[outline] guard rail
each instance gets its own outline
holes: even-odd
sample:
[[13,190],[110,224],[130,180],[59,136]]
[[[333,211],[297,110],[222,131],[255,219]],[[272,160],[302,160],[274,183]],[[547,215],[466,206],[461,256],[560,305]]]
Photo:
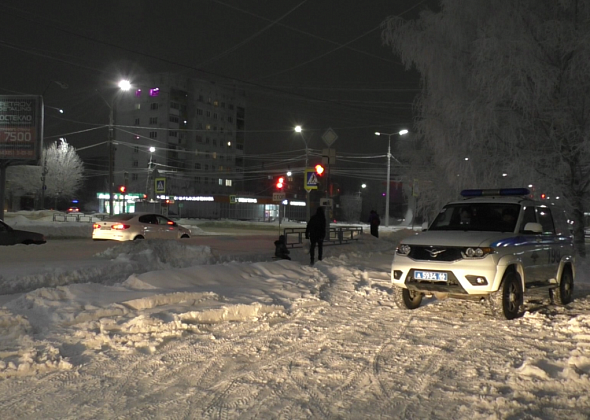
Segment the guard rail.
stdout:
[[[349,243],[351,241],[358,240],[363,231],[363,227],[331,227],[329,230],[329,234],[324,240],[324,245],[336,245]],[[286,245],[292,248],[302,246],[304,242],[306,228],[284,228],[283,233],[286,239]]]

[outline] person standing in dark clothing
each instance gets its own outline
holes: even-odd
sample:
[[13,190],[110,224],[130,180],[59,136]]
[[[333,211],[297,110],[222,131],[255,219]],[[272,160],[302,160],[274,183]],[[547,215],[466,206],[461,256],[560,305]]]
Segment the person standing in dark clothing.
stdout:
[[307,225],[305,237],[310,240],[310,262],[312,266],[314,263],[314,258],[316,243],[318,248],[318,260],[321,261],[323,254],[323,243],[326,232],[326,222],[323,207],[318,207],[315,215],[311,217]]
[[370,215],[368,221],[370,228],[371,235],[372,235],[378,238],[379,234],[378,229],[379,231],[380,220],[379,216],[375,210],[371,210]]

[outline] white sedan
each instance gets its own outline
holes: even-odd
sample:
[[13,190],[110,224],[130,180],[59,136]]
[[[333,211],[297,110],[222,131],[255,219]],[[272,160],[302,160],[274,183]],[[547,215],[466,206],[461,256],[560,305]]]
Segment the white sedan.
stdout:
[[108,218],[103,221],[94,223],[92,238],[94,240],[110,240],[123,241],[147,239],[179,239],[190,238],[190,230],[179,225],[172,220],[159,214],[149,213],[122,213]]

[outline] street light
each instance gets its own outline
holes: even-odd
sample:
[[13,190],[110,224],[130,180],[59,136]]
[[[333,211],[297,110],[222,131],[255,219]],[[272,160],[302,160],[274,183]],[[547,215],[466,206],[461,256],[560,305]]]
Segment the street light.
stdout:
[[156,148],[152,146],[150,148],[149,146],[150,157],[148,165],[148,173],[146,179],[146,192],[148,196],[148,201],[152,201],[153,195],[151,192],[151,188],[150,181],[152,173],[152,161],[153,153],[155,152]]
[[386,193],[386,199],[385,220],[385,226],[389,226],[389,210],[390,188],[390,173],[391,145],[391,136],[396,135],[404,135],[408,133],[408,130],[404,129],[396,133],[385,133],[375,132],[375,135],[379,136],[384,135],[388,136],[388,142],[387,165],[387,170]]
[[[298,124],[294,129],[294,131],[301,134],[301,138],[305,145],[305,158],[304,179],[304,185],[306,185],[307,181],[305,178],[306,174],[306,171],[308,167],[308,160],[309,152],[307,141],[303,133],[302,127]],[[310,220],[310,193],[306,188],[306,220]]]
[[[109,118],[109,124],[108,147],[108,154],[109,172],[108,176],[109,204],[109,215],[113,216],[114,179],[114,156],[113,151],[114,129],[114,109],[116,104],[116,100],[118,96],[116,92],[110,103],[101,96],[101,97],[110,109]],[[131,89],[131,83],[127,80],[121,80],[118,84],[119,89],[122,91],[127,91]]]

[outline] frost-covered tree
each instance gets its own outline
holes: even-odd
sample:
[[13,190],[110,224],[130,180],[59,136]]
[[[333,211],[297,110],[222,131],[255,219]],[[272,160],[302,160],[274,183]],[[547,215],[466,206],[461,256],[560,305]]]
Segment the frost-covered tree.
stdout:
[[454,197],[460,188],[534,185],[550,195],[563,197],[575,222],[574,233],[578,252],[584,256],[584,202],[588,199],[590,184],[590,1],[584,0],[441,0],[439,12],[426,11],[415,21],[406,21],[394,16],[384,22],[383,38],[402,59],[408,68],[414,67],[420,72],[423,90],[416,102],[418,128],[425,142],[424,150],[430,152],[420,158],[439,176],[433,179],[439,186],[432,191],[439,194],[430,199],[444,201],[450,191]]
[[[45,196],[50,198],[73,197],[83,184],[83,163],[74,148],[64,140],[61,140],[44,149],[41,160],[42,163],[45,162]],[[43,183],[43,166],[13,166],[8,168],[7,173],[8,186],[11,192],[15,193],[35,195],[39,195],[42,189]]]

